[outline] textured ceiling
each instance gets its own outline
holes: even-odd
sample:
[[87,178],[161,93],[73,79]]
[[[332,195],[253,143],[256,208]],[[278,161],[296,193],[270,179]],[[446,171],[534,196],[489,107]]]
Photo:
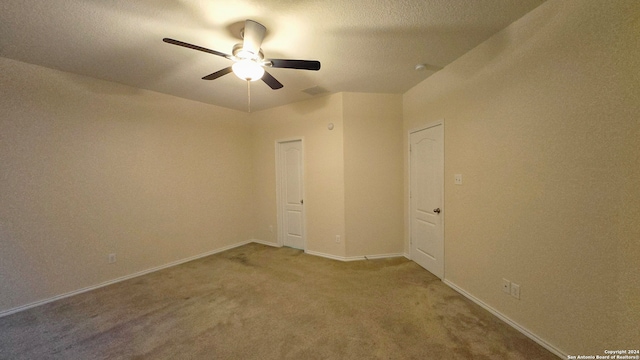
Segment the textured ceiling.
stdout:
[[311,98],[309,88],[318,87],[332,93],[343,92],[403,93],[434,72],[430,70],[414,71],[415,64],[426,63],[432,69],[445,66],[542,3],[543,0],[245,0],[46,0],[0,0],[0,56],[30,63],[230,108],[247,111],[247,84],[231,74],[213,81],[204,81],[199,78],[232,64],[228,59],[164,43],[161,38],[168,37],[227,53],[239,42],[239,25],[246,19],[256,20],[268,28],[262,47],[266,57],[321,60],[322,68],[319,72],[287,69],[268,69],[285,87],[279,90],[272,90],[262,82],[251,83],[252,110],[259,110]]

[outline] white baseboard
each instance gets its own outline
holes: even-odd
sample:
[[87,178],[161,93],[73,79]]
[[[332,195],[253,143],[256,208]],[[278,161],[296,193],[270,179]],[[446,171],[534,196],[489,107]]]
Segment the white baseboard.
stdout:
[[357,256],[347,257],[346,256],[345,261],[350,261],[369,260],[381,259],[390,258],[401,257],[404,255],[400,253],[391,253],[389,254],[379,254],[371,255]]
[[[310,255],[318,256],[335,260],[347,262],[350,261],[355,261],[368,260],[388,258],[407,256],[407,254],[396,253],[388,254],[383,254],[360,256],[344,257],[325,253],[309,250],[305,250],[305,254],[306,253]],[[276,247],[282,247],[282,245],[275,243],[257,239],[252,239],[251,242],[257,243],[269,246]]]
[[230,245],[207,252],[186,258],[148,269],[101,283],[58,295],[31,303],[6,310],[0,312],[0,318],[6,316],[35,307],[72,296],[93,290],[130,279],[168,268],[201,258],[228,250],[245,245],[255,241],[251,240],[247,240],[239,243]]
[[354,261],[369,260],[378,259],[398,257],[402,257],[404,255],[399,253],[395,254],[383,254],[360,256],[356,256],[346,257],[329,254],[324,253],[310,250],[305,250],[305,253],[316,256],[318,256],[345,262]]
[[327,258],[340,261],[344,261],[344,257],[328,254],[314,251],[310,250],[305,250],[305,253],[311,255]]
[[567,354],[521,325],[509,318],[494,308],[490,306],[461,288],[452,282],[444,278],[443,282],[454,290],[480,306],[491,313],[495,316],[537,343],[554,354],[563,359],[568,359]]
[[257,239],[253,239],[249,241],[255,243],[256,243],[268,246],[277,247],[281,247],[283,246],[276,243],[266,241]]

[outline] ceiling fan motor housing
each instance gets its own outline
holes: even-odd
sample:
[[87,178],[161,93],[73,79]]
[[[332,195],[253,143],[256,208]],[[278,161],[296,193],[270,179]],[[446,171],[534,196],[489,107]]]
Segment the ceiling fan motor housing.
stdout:
[[232,51],[233,56],[237,58],[238,60],[242,60],[246,59],[251,60],[258,62],[262,61],[264,59],[264,55],[262,49],[259,50],[258,54],[255,54],[252,52],[244,49],[243,44],[235,44]]

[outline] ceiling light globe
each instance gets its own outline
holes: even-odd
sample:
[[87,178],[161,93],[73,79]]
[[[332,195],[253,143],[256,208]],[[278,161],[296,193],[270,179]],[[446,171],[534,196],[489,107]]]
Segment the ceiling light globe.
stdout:
[[260,65],[254,61],[248,59],[244,59],[236,62],[232,66],[233,71],[236,76],[243,80],[251,81],[255,81],[261,79],[264,74],[264,68]]

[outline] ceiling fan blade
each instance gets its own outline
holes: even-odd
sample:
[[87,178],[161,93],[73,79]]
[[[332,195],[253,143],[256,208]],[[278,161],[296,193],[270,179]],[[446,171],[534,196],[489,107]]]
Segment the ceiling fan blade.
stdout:
[[195,45],[176,40],[169,38],[164,38],[163,41],[167,43],[184,47],[204,52],[208,53],[227,58],[228,59],[232,59],[232,56],[218,51],[205,48]]
[[204,80],[213,80],[232,72],[232,67],[228,67],[208,75],[202,78]]
[[312,70],[316,71],[320,69],[321,65],[319,61],[313,60],[299,60],[277,59],[268,59],[267,61],[271,63],[271,67],[278,68],[286,68],[308,70]]
[[260,48],[266,32],[266,28],[261,24],[257,22],[250,20],[246,20],[244,29],[243,30],[243,50],[250,52],[255,55],[259,55]]
[[276,90],[282,88],[283,86],[281,83],[270,74],[266,71],[261,79],[270,87],[274,90]]

